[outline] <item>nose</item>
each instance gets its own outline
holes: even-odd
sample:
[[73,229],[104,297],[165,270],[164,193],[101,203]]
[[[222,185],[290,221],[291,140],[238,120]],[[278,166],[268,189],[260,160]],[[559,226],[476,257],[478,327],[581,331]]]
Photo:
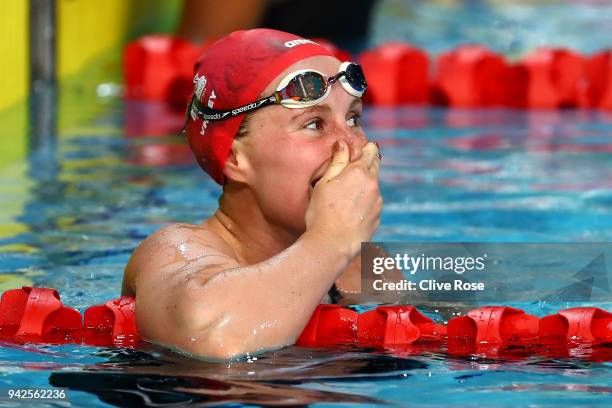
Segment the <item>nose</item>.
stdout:
[[336,132],[337,136],[333,142],[332,140],[332,144],[336,141],[344,141],[349,148],[350,156],[350,160],[353,161],[358,159],[361,157],[363,148],[368,142],[367,138],[363,131],[360,127],[351,127],[345,122],[342,126],[338,126],[338,127]]

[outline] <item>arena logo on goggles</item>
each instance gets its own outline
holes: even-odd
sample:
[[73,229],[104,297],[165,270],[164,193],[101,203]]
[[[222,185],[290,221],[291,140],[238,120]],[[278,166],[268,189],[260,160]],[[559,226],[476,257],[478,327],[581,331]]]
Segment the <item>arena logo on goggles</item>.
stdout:
[[284,43],[284,46],[288,48],[292,48],[299,45],[306,44],[314,44],[319,45],[315,42],[307,39],[295,39],[297,40],[288,41]]

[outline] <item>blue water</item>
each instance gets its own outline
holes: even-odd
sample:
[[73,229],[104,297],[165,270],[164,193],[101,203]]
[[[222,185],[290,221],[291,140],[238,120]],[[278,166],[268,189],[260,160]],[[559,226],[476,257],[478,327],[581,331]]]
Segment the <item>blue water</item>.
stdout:
[[[571,47],[585,53],[591,53],[611,46],[610,39],[612,35],[612,2],[608,0],[553,0],[541,1],[533,0],[511,1],[468,0],[436,1],[403,0],[380,0],[373,17],[371,32],[370,45],[376,45],[388,41],[407,41],[436,54],[466,43],[482,43],[512,58],[516,58],[536,47],[545,46]],[[585,33],[597,33],[597,35],[589,35]]]
[[[576,350],[566,357],[484,355],[452,356],[437,348],[385,353],[369,350],[321,350],[292,347],[231,363],[212,363],[190,360],[146,343],[136,349],[102,347],[4,344],[0,351],[0,386],[67,386],[73,406],[135,406],[148,398],[156,402],[299,405],[308,403],[371,404],[384,403],[421,406],[459,405],[463,406],[586,405],[611,405],[612,396],[611,364],[600,360],[610,359],[610,350]],[[366,110],[364,124],[370,137],[380,143],[383,156],[381,186],[385,204],[381,226],[374,239],[385,241],[537,241],[541,242],[608,241],[612,240],[612,114],[592,111],[528,112],[505,110],[452,110],[406,107]],[[22,208],[6,223],[26,229],[0,240],[0,276],[7,277],[6,286],[23,278],[38,286],[58,288],[65,304],[81,309],[119,296],[123,266],[141,239],[169,222],[198,222],[215,210],[219,189],[194,164],[181,139],[171,135],[183,118],[158,104],[101,101],[88,125],[72,125],[69,121],[58,127],[58,138],[2,178],[5,193],[0,202],[4,214],[18,202]],[[536,302],[516,305],[540,317],[567,305]],[[462,309],[458,306],[442,309],[424,308],[431,317],[443,321]],[[610,303],[599,303],[600,307],[610,309]]]

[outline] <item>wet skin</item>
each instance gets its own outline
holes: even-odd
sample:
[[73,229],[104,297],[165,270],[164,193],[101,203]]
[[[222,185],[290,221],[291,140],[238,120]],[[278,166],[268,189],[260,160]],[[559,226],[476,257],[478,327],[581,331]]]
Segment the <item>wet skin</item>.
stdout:
[[[138,329],[145,339],[205,357],[226,358],[292,344],[300,333],[317,304],[323,300],[334,281],[343,295],[359,292],[359,251],[361,241],[369,241],[379,224],[382,201],[378,187],[379,160],[376,145],[368,142],[360,125],[361,101],[347,93],[339,84],[335,84],[325,101],[311,108],[295,109],[273,106],[259,110],[250,118],[248,135],[235,140],[224,170],[227,181],[216,213],[198,225],[176,224],[168,226],[150,236],[136,249],[125,270],[122,294],[135,296]],[[331,76],[337,72],[340,63],[336,58],[319,56],[305,59],[291,66],[275,79],[262,94],[270,95],[283,77],[296,70],[310,68]]]

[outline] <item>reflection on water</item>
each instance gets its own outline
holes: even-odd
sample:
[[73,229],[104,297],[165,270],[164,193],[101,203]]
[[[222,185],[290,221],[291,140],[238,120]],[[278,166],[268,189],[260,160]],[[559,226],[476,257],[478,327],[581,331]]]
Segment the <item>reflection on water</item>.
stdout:
[[[48,379],[51,385],[94,394],[103,401],[118,406],[168,406],[181,404],[202,406],[225,403],[289,406],[317,403],[384,404],[386,395],[372,391],[405,387],[414,393],[412,376],[429,378],[434,388],[438,383],[450,380],[457,383],[475,382],[473,392],[492,391],[541,392],[569,390],[596,395],[608,395],[612,393],[610,386],[582,384],[577,380],[571,384],[543,384],[530,382],[530,376],[544,378],[551,375],[579,376],[582,371],[587,376],[607,368],[599,363],[578,359],[537,358],[528,355],[514,359],[510,353],[500,358],[450,356],[441,352],[416,353],[417,357],[400,356],[396,353],[384,354],[365,349],[337,350],[307,349],[292,347],[237,361],[218,363],[193,360],[154,346],[143,345],[140,351],[128,349],[111,349],[98,351],[95,355],[104,358],[106,362],[82,366],[77,370],[55,370]],[[478,385],[486,376],[486,372],[524,373],[521,383]]]
[[377,381],[406,378],[412,370],[426,368],[428,364],[415,360],[365,352],[343,353],[332,351],[315,351],[296,348],[291,348],[229,363],[208,363],[187,358],[162,350],[155,354],[126,349],[96,353],[108,359],[105,363],[82,367],[79,372],[54,372],[50,378],[51,385],[94,393],[102,400],[118,406],[142,406],[182,404],[239,403],[286,406],[303,405],[319,402],[354,403],[382,403],[383,401],[359,393],[353,394],[328,390],[303,388],[308,384],[329,381]]

